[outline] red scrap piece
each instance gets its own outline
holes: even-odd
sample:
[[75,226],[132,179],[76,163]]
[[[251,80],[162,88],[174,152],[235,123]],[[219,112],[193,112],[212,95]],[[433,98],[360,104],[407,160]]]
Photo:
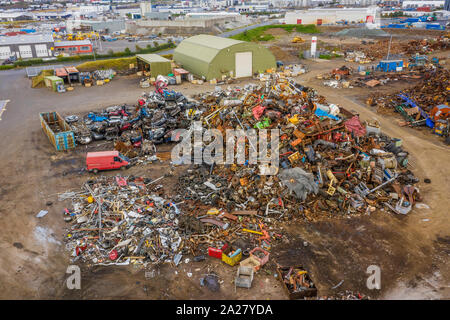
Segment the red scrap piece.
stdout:
[[117,249],[116,251],[115,249],[111,251],[109,255],[109,258],[113,261],[117,259],[118,258],[118,254]]

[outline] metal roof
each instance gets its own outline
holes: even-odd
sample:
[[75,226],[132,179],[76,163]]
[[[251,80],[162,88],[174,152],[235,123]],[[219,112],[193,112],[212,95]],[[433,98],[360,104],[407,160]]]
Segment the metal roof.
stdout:
[[67,66],[69,67],[65,67],[65,70],[69,73],[79,73],[79,71],[73,66]]
[[60,77],[65,76],[69,75],[68,74],[65,68],[59,68],[54,70],[56,76]]
[[31,67],[27,67],[26,69],[27,77],[32,77],[36,76],[43,70],[55,70],[59,68],[64,68],[64,66],[62,65],[43,65],[45,66]]
[[213,49],[221,50],[236,44],[242,43],[242,41],[214,36],[202,34],[200,35],[193,36],[184,40],[183,42],[186,42],[199,45]]
[[21,35],[4,37],[0,37],[0,46],[4,45],[19,44],[43,43],[46,43],[53,42],[53,38],[52,34],[34,34],[32,35],[29,34],[25,35]]
[[170,60],[167,59],[159,55],[155,54],[142,54],[135,56],[139,59],[144,61],[149,64],[151,63],[158,62],[166,62],[170,63]]
[[70,46],[90,45],[91,45],[91,41],[87,40],[75,40],[73,41],[55,41],[55,47]]
[[227,48],[244,42],[236,40],[231,39],[207,35],[197,35],[192,37],[191,37],[184,40],[179,44],[175,50],[175,52],[178,52],[186,54],[188,52],[193,57],[199,60],[210,63],[220,51]]

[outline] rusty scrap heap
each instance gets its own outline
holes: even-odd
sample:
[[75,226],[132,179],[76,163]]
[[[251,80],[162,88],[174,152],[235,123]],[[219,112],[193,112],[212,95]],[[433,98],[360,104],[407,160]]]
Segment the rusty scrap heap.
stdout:
[[[335,105],[329,104],[312,89],[273,75],[257,85],[248,85],[242,88],[229,88],[199,95],[195,97],[204,110],[200,118],[206,127],[215,128],[223,132],[227,129],[280,129],[279,166],[267,176],[267,167],[261,164],[227,165],[195,165],[180,176],[178,185],[170,199],[164,196],[163,188],[164,177],[154,180],[131,177],[101,177],[87,182],[80,192],[61,194],[61,200],[71,199],[72,203],[65,213],[68,224],[67,247],[72,253],[73,260],[81,259],[92,264],[115,264],[141,263],[145,265],[169,262],[175,266],[179,264],[183,256],[192,255],[195,261],[201,260],[207,252],[210,256],[220,258],[229,265],[235,265],[243,256],[248,258],[241,262],[241,266],[251,266],[256,271],[267,262],[272,245],[283,238],[282,222],[298,218],[310,220],[325,216],[337,218],[358,214],[369,214],[378,208],[400,214],[408,213],[416,201],[420,201],[419,189],[414,186],[418,181],[408,169],[408,153],[401,148],[401,140],[390,138],[382,134],[377,123],[361,123],[357,116]],[[251,147],[247,141],[245,147],[248,152]]]
[[[439,37],[434,39],[412,40],[405,43],[402,42],[392,41],[390,48],[390,54],[414,54],[418,53],[421,54],[425,54],[430,53],[436,50],[445,50],[449,48],[449,39]],[[386,57],[389,45],[389,39],[384,39],[372,44],[367,44],[358,48],[365,53],[368,58],[374,60],[378,59],[382,59]]]
[[446,143],[450,145],[449,136],[449,120],[450,116],[449,97],[449,92],[450,88],[449,83],[450,73],[448,69],[438,68],[433,71],[425,73],[424,78],[415,86],[406,90],[389,95],[374,94],[367,99],[367,104],[376,107],[378,112],[383,113],[393,111],[400,113],[405,120],[401,125],[408,125],[413,127],[426,126],[432,129],[435,134],[444,137]]
[[396,106],[403,103],[403,99],[398,95],[402,94],[407,95],[417,103],[422,109],[428,113],[436,106],[441,104],[445,104],[448,102],[449,96],[448,92],[450,88],[449,86],[450,72],[448,69],[441,68],[433,70],[428,70],[423,77],[423,78],[418,84],[411,88],[389,95],[377,93],[372,95],[367,102],[372,106],[376,106],[381,109],[385,109],[386,108],[395,110]]

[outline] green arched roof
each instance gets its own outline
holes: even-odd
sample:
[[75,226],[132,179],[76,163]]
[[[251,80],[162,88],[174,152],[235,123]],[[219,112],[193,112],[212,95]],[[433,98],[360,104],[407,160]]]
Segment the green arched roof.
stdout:
[[208,35],[197,35],[192,37],[191,37],[184,40],[179,44],[175,50],[175,53],[182,54],[187,54],[191,57],[204,62],[210,63],[219,52],[223,49],[237,44],[244,43],[241,41],[231,39]]

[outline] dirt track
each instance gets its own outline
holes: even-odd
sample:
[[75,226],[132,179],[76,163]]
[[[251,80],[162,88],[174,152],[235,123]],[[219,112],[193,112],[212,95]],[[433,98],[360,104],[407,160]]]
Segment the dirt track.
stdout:
[[[0,237],[0,298],[63,298],[100,299],[105,298],[172,299],[181,298],[204,299],[286,299],[279,283],[272,275],[262,273],[258,275],[251,290],[239,290],[235,293],[231,280],[236,270],[215,261],[197,265],[191,263],[178,268],[178,275],[169,267],[162,268],[158,277],[146,280],[143,272],[132,267],[100,268],[88,271],[83,269],[82,291],[69,291],[63,287],[68,260],[62,243],[64,223],[61,212],[65,205],[56,201],[56,193],[79,187],[88,176],[75,173],[83,164],[83,147],[70,154],[56,154],[41,131],[37,115],[39,111],[58,110],[63,114],[78,113],[117,103],[134,103],[142,90],[137,86],[138,78],[118,78],[105,87],[82,88],[60,95],[41,89],[31,89],[27,80],[10,73],[8,79],[0,72],[0,97],[11,100],[0,122],[0,159],[3,165],[0,170],[0,223],[3,227]],[[415,165],[414,171],[422,181],[425,177],[431,179],[432,184],[418,184],[430,209],[415,210],[407,216],[398,217],[384,211],[352,219],[333,219],[308,223],[299,221],[288,225],[285,231],[292,240],[281,245],[273,251],[272,259],[284,264],[301,263],[310,270],[321,294],[329,294],[345,289],[360,291],[373,297],[384,298],[449,298],[448,246],[450,241],[448,214],[449,201],[448,197],[449,171],[446,166],[450,159],[449,149],[436,139],[429,139],[429,134],[398,126],[392,117],[381,117],[365,106],[359,104],[350,92],[318,86],[314,75],[337,66],[337,61],[311,63],[312,72],[297,78],[300,83],[313,86],[330,101],[358,111],[363,119],[377,118],[387,134],[401,138]],[[215,269],[224,281],[221,292],[213,295],[199,285],[199,279],[208,267]],[[365,287],[366,269],[371,264],[380,265],[382,272],[382,290],[374,293]],[[150,177],[157,178],[168,166],[164,163],[157,167],[133,168],[130,174],[145,174]],[[195,86],[183,85],[175,89],[187,94],[214,89],[211,85]],[[49,214],[40,220],[34,216],[42,209],[49,210]],[[342,280],[343,284],[336,290],[329,289]],[[192,278],[185,276],[188,271],[194,272]],[[45,207],[49,199],[54,205]],[[305,248],[302,241],[307,241],[309,245]]]

